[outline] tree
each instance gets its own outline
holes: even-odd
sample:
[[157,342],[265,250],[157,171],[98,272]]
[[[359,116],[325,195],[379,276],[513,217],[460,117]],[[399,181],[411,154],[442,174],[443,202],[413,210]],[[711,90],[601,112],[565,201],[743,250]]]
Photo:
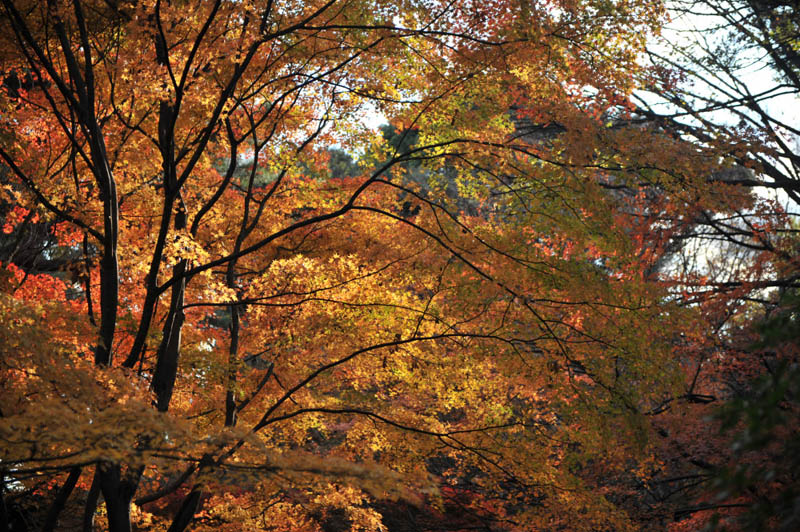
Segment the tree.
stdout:
[[[656,261],[639,197],[617,193],[647,179],[670,191],[674,205],[698,200],[692,188],[717,161],[647,129],[614,129],[605,118],[624,112],[645,35],[657,29],[663,13],[658,3],[558,2],[552,4],[391,1],[248,2],[215,0],[26,2],[3,0],[2,143],[5,251],[27,236],[38,219],[49,243],[33,260],[9,251],[3,258],[1,458],[6,529],[21,518],[53,531],[69,505],[82,506],[84,531],[97,519],[112,532],[148,528],[331,530],[383,528],[377,502],[399,498],[447,513],[457,507],[464,527],[624,531],[634,525],[611,498],[608,477],[627,470],[633,455],[643,457],[647,427],[644,415],[680,382],[672,338],[696,317],[670,298],[668,288],[646,275]],[[358,155],[359,172],[328,172],[333,145]],[[369,131],[360,118],[374,108],[386,116],[400,137]],[[521,120],[559,133],[544,141],[513,128]],[[406,174],[424,167],[430,184]],[[57,273],[41,266],[59,256]]]
[[[797,356],[797,338],[789,317],[794,311],[793,294],[797,287],[796,234],[798,160],[796,116],[789,112],[798,96],[797,11],[794,3],[710,0],[672,3],[670,7],[682,37],[662,40],[648,51],[653,66],[647,92],[639,95],[636,112],[641,120],[677,138],[687,140],[728,162],[729,168],[709,174],[708,183],[750,198],[726,213],[705,207],[667,217],[671,244],[661,273],[685,293],[688,304],[697,305],[708,319],[705,338],[699,339],[687,370],[685,405],[681,412],[659,411],[665,442],[664,495],[661,502],[675,513],[675,529],[694,530],[715,522],[723,528],[753,530],[762,527],[793,529],[796,525],[795,480],[786,465],[792,462],[794,443],[789,435],[797,431],[796,401],[792,382]],[[764,332],[778,322],[785,330],[779,341]]]

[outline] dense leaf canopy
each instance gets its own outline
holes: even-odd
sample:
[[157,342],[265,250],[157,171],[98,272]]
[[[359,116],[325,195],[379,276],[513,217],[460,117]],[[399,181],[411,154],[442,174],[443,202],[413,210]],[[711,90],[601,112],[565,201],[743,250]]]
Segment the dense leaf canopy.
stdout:
[[[702,217],[736,217],[737,209],[764,213],[765,203],[739,182],[714,179],[763,146],[686,136],[670,121],[630,102],[633,91],[657,76],[642,63],[646,40],[667,20],[662,4],[648,1],[224,0],[4,0],[0,24],[0,213],[4,218],[0,247],[0,469],[5,529],[376,531],[441,529],[618,531],[665,525],[665,515],[648,510],[645,492],[656,475],[681,469],[675,449],[657,436],[718,394],[717,381],[696,377],[716,345],[722,357],[763,313],[736,312],[736,328],[719,319],[733,302],[769,286],[768,273],[790,267],[788,239],[742,260],[752,274],[727,291],[705,269],[675,266]],[[790,216],[778,211],[762,218],[759,236],[788,228]],[[372,128],[376,115],[389,124]]]

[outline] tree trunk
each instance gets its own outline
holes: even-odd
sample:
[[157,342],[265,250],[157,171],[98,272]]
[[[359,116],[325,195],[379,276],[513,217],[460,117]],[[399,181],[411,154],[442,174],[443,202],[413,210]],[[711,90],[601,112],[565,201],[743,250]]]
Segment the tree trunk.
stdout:
[[176,377],[181,345],[181,331],[184,320],[183,308],[185,291],[185,281],[182,277],[186,269],[187,262],[184,258],[173,269],[174,276],[180,280],[173,286],[169,313],[164,327],[163,338],[157,354],[157,358],[152,385],[157,397],[157,409],[162,412],[168,411]]
[[195,514],[200,507],[202,493],[196,486],[189,495],[184,500],[168,531],[169,532],[182,532],[191,522]]
[[94,517],[99,499],[100,491],[99,470],[96,469],[94,475],[92,483],[89,490],[84,508],[83,523],[83,532],[93,532]]
[[120,464],[105,464],[99,466],[98,475],[99,484],[105,501],[109,527],[109,532],[131,532],[130,508],[143,468],[130,469],[123,473]]
[[58,522],[58,518],[61,513],[81,474],[82,468],[76,466],[71,469],[68,476],[58,493],[49,510],[42,528],[42,532],[52,532],[55,528]]

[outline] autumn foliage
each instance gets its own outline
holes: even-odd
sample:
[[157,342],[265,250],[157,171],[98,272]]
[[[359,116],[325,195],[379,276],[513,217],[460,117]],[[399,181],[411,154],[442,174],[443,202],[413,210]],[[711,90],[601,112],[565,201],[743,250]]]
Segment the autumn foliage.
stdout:
[[[629,95],[650,76],[639,60],[647,37],[656,33],[666,17],[659,2],[597,1],[452,1],[4,0],[0,22],[0,213],[4,217],[0,242],[0,467],[4,528],[10,530],[412,530],[441,529],[615,531],[664,528],[678,507],[649,511],[646,492],[660,474],[684,471],[681,451],[695,459],[715,448],[687,449],[698,441],[675,427],[690,426],[707,435],[712,429],[691,410],[721,396],[720,384],[731,371],[763,373],[751,364],[731,365],[726,349],[758,342],[757,317],[739,306],[729,327],[731,303],[766,287],[764,275],[794,267],[789,238],[747,260],[752,277],[728,288],[698,269],[674,268],[679,244],[703,213],[732,217],[737,209],[767,210],[769,206],[735,183],[709,185],[708,177],[729,167],[730,144],[694,143],[636,114]],[[775,205],[758,230],[771,235],[791,222]],[[718,363],[717,373],[698,379],[700,367]],[[780,339],[782,359],[791,359],[791,340]],[[391,124],[381,130],[371,125],[377,115]]]

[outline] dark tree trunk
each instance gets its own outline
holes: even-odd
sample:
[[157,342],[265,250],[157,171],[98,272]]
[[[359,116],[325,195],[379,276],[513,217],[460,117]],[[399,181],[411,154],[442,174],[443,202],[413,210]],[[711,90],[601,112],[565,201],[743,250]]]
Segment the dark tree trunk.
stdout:
[[127,470],[124,474],[121,466],[117,464],[105,464],[100,466],[97,476],[105,502],[109,527],[109,532],[131,532],[130,509],[132,500],[136,490],[143,468]]
[[84,508],[83,523],[83,532],[93,532],[94,517],[99,499],[100,492],[99,475],[99,471],[96,470],[89,490]]
[[55,528],[57,524],[59,515],[60,515],[81,474],[82,468],[78,467],[73,467],[64,483],[61,487],[49,510],[42,528],[42,532],[52,532]]
[[168,531],[169,532],[183,532],[193,519],[195,514],[200,509],[202,494],[202,492],[196,486],[189,495],[184,500]]

